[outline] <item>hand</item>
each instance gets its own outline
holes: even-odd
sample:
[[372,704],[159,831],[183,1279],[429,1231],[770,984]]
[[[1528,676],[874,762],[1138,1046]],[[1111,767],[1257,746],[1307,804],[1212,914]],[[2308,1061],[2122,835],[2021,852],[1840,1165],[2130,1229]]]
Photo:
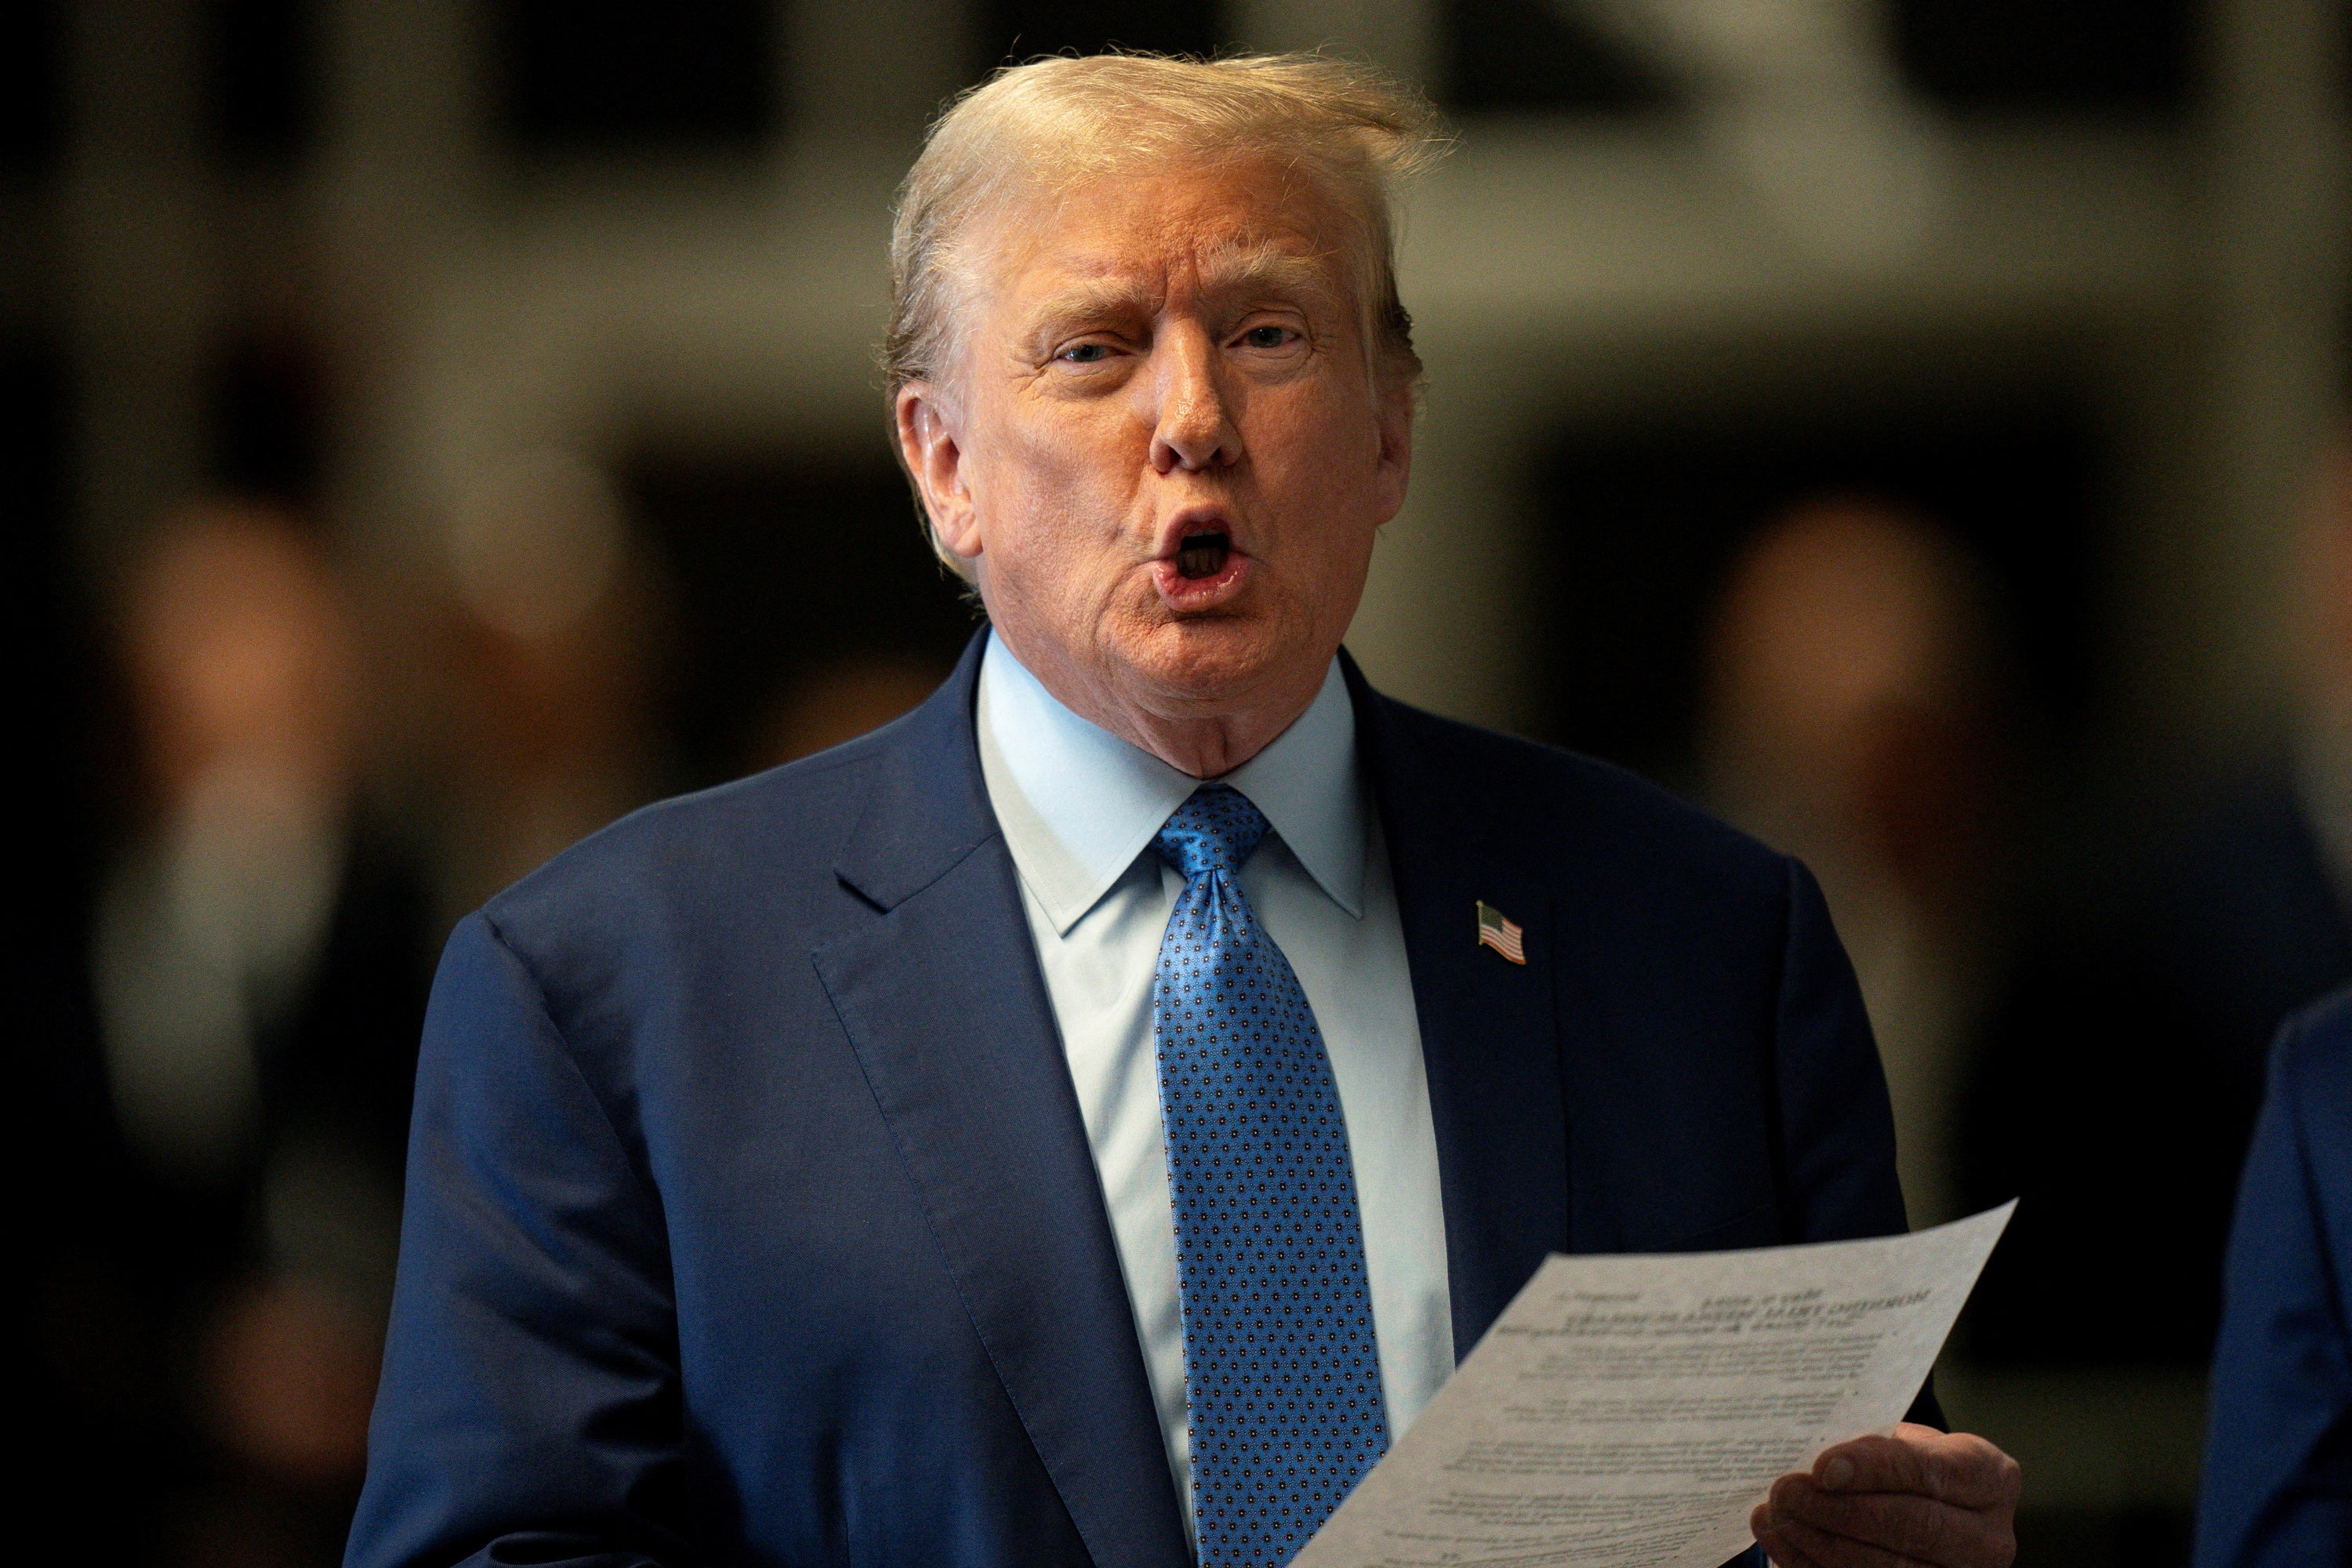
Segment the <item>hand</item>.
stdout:
[[2009,1568],[2015,1555],[2014,1517],[2021,1488],[2016,1461],[1981,1437],[1905,1423],[1892,1437],[1871,1436],[1833,1446],[1818,1457],[1810,1473],[1784,1475],[1750,1517],[1755,1537],[1779,1568]]

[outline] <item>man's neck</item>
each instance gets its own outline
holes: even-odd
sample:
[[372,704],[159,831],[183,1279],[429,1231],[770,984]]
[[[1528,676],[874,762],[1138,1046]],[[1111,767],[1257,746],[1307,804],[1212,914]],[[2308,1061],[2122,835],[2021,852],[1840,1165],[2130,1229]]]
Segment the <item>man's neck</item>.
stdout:
[[1317,689],[1309,687],[1303,700],[1276,710],[1223,714],[1202,720],[1170,720],[1139,710],[1132,713],[1125,724],[1076,709],[1090,720],[1192,777],[1207,779],[1229,773],[1251,760],[1287,729],[1305,710]]
[[1244,765],[1289,728],[1311,704],[1321,689],[1328,668],[1328,659],[1298,673],[1264,681],[1244,697],[1194,704],[1137,689],[1113,674],[1089,670],[1054,649],[1030,649],[1011,645],[1006,646],[1055,699],[1078,716],[1194,778],[1218,778]]

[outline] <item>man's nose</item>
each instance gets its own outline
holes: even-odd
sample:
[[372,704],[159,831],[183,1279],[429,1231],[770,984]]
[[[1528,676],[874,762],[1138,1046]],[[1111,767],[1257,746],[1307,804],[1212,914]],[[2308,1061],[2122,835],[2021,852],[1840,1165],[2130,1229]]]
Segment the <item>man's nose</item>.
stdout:
[[1241,443],[1220,380],[1214,350],[1206,334],[1194,330],[1166,333],[1155,347],[1152,383],[1156,399],[1155,424],[1150,461],[1162,476],[1179,468],[1193,471],[1234,464],[1241,458]]

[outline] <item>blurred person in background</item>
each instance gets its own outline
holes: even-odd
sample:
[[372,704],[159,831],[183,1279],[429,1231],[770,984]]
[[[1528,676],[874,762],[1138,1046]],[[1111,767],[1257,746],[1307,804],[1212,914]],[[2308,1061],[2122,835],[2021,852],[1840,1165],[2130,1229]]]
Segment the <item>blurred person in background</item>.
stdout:
[[2295,793],[2339,910],[2352,903],[2352,422],[2347,422],[2322,459],[2294,570],[2301,639],[2303,728],[2295,760]]
[[[2211,1352],[2219,1321],[2222,1254],[2236,1186],[2260,1101],[2268,1046],[2289,1016],[2352,975],[2352,467],[2338,451],[2322,466],[2284,593],[2301,629],[2299,723],[2284,752],[2249,756],[2237,775],[2189,789],[2190,807],[2159,813],[2140,800],[2095,812],[2057,844],[2038,921],[2018,938],[2012,977],[1989,1014],[1980,1063],[1963,1113],[1963,1182],[1971,1205],[2022,1194],[2017,1220],[1988,1269],[1967,1325],[1969,1354],[1992,1364],[2201,1368]],[[2147,1293],[2139,1310],[2119,1316],[2103,1305],[2116,1278],[2143,1280]]]
[[1732,822],[1805,863],[1818,878],[1868,1003],[1895,1116],[1900,1174],[1911,1223],[1921,1226],[1959,1217],[1951,1131],[1997,930],[1992,905],[2008,853],[2000,787],[2010,745],[2000,722],[1988,587],[1976,565],[1948,537],[1909,512],[1868,497],[1822,497],[1800,504],[1765,526],[1737,562],[1709,630],[1702,757],[1709,801]]
[[2225,1311],[2213,1366],[2211,1415],[2197,1528],[2198,1568],[2288,1568],[2352,1562],[2352,992],[2341,993],[2289,1024],[2271,1056],[2268,1088],[2239,1197],[2228,1257]]
[[941,683],[949,670],[913,656],[869,654],[838,660],[788,682],[754,726],[745,771],[758,772],[827,750],[884,725],[912,710]]
[[488,466],[462,495],[450,518],[447,557],[454,605],[452,712],[446,723],[439,900],[444,927],[561,849],[654,797],[665,774],[652,712],[668,608],[664,581],[631,533],[619,499],[602,470],[575,454],[553,449],[525,453]]
[[174,1488],[159,1549],[164,1562],[327,1563],[358,1479],[395,1246],[405,1125],[428,962],[424,892],[408,859],[360,805],[362,656],[352,614],[319,543],[301,521],[268,506],[223,499],[168,518],[123,572],[112,626],[128,694],[138,781],[131,824],[100,901],[90,958],[120,1180],[76,1279],[119,1333],[75,1338],[68,1357],[138,1356],[148,1344],[179,1347],[163,1367],[178,1458],[153,1481]]
[[[2211,1417],[2196,1536],[2199,1568],[2253,1568],[2352,1561],[2352,993],[2339,993],[2284,1027],[2271,1055],[2264,1100],[2238,1196],[2227,1258],[2223,1319],[2213,1360]],[[2340,894],[2352,889],[2352,427],[2327,454],[2299,557],[2308,721],[2299,781],[2324,863]]]

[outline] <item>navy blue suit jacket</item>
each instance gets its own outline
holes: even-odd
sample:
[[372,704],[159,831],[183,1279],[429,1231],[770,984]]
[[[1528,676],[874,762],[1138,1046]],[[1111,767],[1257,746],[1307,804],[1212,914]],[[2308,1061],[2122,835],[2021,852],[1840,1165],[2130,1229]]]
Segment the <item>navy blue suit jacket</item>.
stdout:
[[[978,638],[948,684],[907,719],[820,757],[639,813],[570,850],[461,923],[448,943],[425,1034],[396,1303],[349,1563],[355,1568],[434,1563],[953,1563],[1184,1568],[1188,1551],[1104,1202],[1006,848],[984,792],[973,731]],[[1348,665],[1361,750],[1389,843],[1435,1118],[1456,1344],[1466,1352],[1549,1251],[1685,1250],[1845,1237],[1902,1229],[1887,1097],[1859,995],[1817,889],[1803,869],[1615,769],[1422,713],[1374,694]],[[1524,967],[1475,943],[1480,899],[1525,926]]]
[[2227,1265],[2224,1315],[2214,1363],[2210,1425],[2198,1530],[2197,1563],[2203,1568],[2352,1563],[2352,990],[2339,993],[2287,1024],[2273,1055],[2268,1090],[2242,1184]]

